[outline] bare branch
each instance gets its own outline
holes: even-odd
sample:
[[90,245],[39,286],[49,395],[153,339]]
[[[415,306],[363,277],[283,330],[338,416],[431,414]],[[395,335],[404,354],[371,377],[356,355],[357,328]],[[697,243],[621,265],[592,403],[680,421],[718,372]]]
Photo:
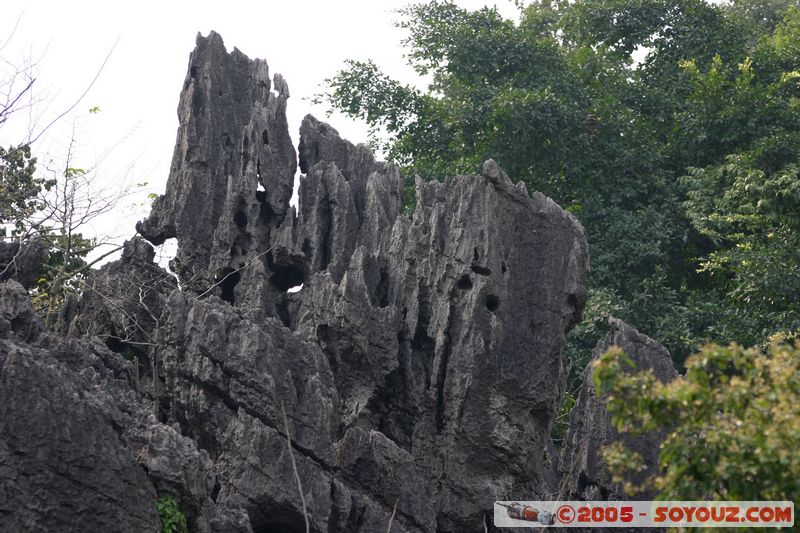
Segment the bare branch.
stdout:
[[83,284],[84,288],[90,290],[101,298],[111,307],[115,308],[117,312],[135,325],[137,330],[145,336],[150,343],[155,344],[154,340],[145,328],[140,325],[136,319],[121,308],[112,300],[106,295],[96,289],[96,288],[89,284]]
[[227,274],[226,276],[212,285],[205,291],[197,297],[199,299],[211,292],[214,288],[218,286],[228,279],[231,276],[246,268],[248,266],[254,261],[265,255],[271,251],[274,246],[269,248],[265,251],[257,255],[250,259],[243,265]]
[[[115,253],[124,247],[121,245],[117,245],[116,247],[109,251],[96,258],[73,272],[73,274],[79,274],[91,268],[91,267],[107,257]],[[73,253],[78,253],[77,251]]]
[[11,41],[16,33],[23,16],[25,12],[25,8],[23,8],[16,20],[14,26],[11,31],[7,38],[0,47],[0,52],[2,52],[5,48]]
[[84,91],[67,109],[57,116],[40,131],[34,138],[30,140],[29,144],[32,144],[38,140],[50,127],[69,113],[81,102],[91,89],[99,78],[119,41],[118,37],[111,48],[93,79]]
[[24,95],[30,91],[36,79],[35,78],[31,78],[27,85],[14,97],[4,105],[3,109],[0,110],[0,126],[2,126],[15,111],[15,107]]
[[0,280],[7,273],[12,266],[13,266],[16,271],[17,261],[18,257],[22,254],[23,248],[22,240],[18,240],[18,246],[16,251],[14,255],[9,262],[3,269],[0,273]]

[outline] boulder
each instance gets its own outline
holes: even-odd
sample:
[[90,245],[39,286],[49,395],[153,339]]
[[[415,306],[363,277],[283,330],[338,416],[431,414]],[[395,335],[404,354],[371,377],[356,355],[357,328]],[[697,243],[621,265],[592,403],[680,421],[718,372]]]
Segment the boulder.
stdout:
[[[612,481],[611,475],[602,459],[602,449],[613,442],[622,441],[628,449],[641,454],[646,468],[637,479],[641,480],[657,472],[659,447],[664,435],[658,432],[637,435],[621,434],[613,428],[602,398],[598,396],[591,377],[592,367],[590,362],[584,373],[584,380],[577,401],[570,414],[569,427],[561,457],[560,469],[563,473],[560,492],[562,499],[599,500],[651,499],[656,495],[651,491],[632,497],[626,496],[621,487]],[[620,346],[635,364],[634,372],[651,371],[660,382],[668,382],[678,376],[668,350],[659,343],[617,318],[608,318],[612,329],[593,351],[593,359],[598,358],[612,346]]]
[[49,252],[46,244],[42,238],[33,238],[20,243],[19,241],[8,242],[0,240],[0,281],[11,279],[16,280],[26,288],[30,288],[34,286],[43,270],[43,265],[48,260]]

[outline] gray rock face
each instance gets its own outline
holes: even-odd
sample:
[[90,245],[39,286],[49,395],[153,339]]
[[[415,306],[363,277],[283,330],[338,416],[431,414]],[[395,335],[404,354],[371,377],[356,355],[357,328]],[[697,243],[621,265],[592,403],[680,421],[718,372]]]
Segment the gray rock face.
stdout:
[[[63,328],[76,337],[64,342],[84,346],[90,334],[104,364],[113,359],[126,370],[119,392],[99,414],[89,410],[91,394],[71,399],[86,432],[102,425],[104,458],[131,471],[117,480],[136,487],[149,508],[133,509],[128,517],[142,532],[153,526],[152,505],[157,494],[174,494],[197,531],[305,531],[293,461],[301,482],[312,532],[384,532],[396,505],[392,532],[484,532],[494,500],[544,498],[557,492],[548,437],[563,394],[567,369],[561,354],[566,332],[579,319],[586,297],[587,245],[579,222],[545,196],[512,184],[498,164],[487,160],[481,174],[416,184],[416,209],[409,218],[402,213],[403,178],[394,166],[376,161],[368,149],[342,140],[334,129],[310,116],[302,121],[299,160],[302,175],[297,208],[289,204],[296,162],[284,115],[289,90],[278,74],[271,82],[265,62],[226,52],[220,36],[198,37],[179,105],[180,126],[166,192],[136,229],[153,244],[177,238],[176,282],[152,263],[152,249],[140,238],[127,243],[123,258],[94,274],[82,299],[62,314]],[[83,387],[83,358],[58,374],[68,386]],[[73,449],[59,442],[47,442],[57,451]],[[132,365],[106,347],[140,363]],[[24,427],[10,433],[24,438]],[[92,395],[108,386],[97,384]]]
[[221,509],[211,499],[215,476],[207,453],[198,449],[195,442],[156,420],[137,383],[135,366],[107,348],[98,338],[60,338],[45,331],[36,317],[24,288],[12,280],[0,284],[0,443],[0,532],[101,531],[138,532],[162,530],[155,506],[158,494],[176,494],[194,532],[250,532],[249,524],[241,511]]
[[12,279],[17,281],[27,288],[32,287],[36,282],[49,253],[46,245],[42,239],[32,239],[22,243],[0,241],[0,281]]
[[[570,415],[569,428],[561,458],[560,468],[564,474],[561,490],[564,499],[601,500],[632,499],[625,495],[621,488],[612,482],[611,476],[602,460],[602,449],[607,445],[620,440],[631,450],[641,454],[648,468],[640,474],[644,477],[654,474],[657,468],[659,445],[663,438],[662,434],[646,434],[637,436],[621,435],[612,427],[609,416],[600,397],[598,397],[591,378],[591,364],[584,373],[584,381],[577,401]],[[593,358],[597,358],[613,346],[620,346],[634,362],[637,367],[631,371],[642,371],[651,370],[656,378],[663,382],[669,382],[677,376],[670,354],[662,345],[618,319],[610,318],[609,322],[613,329],[597,346],[593,352]],[[641,494],[638,499],[652,499],[653,494]]]
[[[155,531],[159,523],[154,506],[155,492],[146,475],[125,447],[122,428],[131,424],[134,413],[120,406],[128,401],[136,405],[136,396],[127,384],[131,373],[122,360],[99,344],[79,340],[58,341],[40,333],[36,344],[19,340],[30,340],[32,310],[25,291],[19,284],[10,281],[1,284],[3,315],[12,328],[0,337],[0,531]],[[9,313],[9,301],[28,302],[27,306],[15,304]]]
[[[155,200],[150,218],[137,224],[137,230],[156,245],[173,236],[178,238],[179,250],[174,263],[182,283],[200,293],[209,285],[217,269],[227,267],[237,268],[256,256],[264,262],[271,232],[287,217],[296,167],[296,156],[288,131],[285,112],[289,91],[280,74],[270,79],[267,63],[262,60],[251,60],[237,49],[228,54],[219,35],[212,32],[206,39],[198,35],[196,48],[192,53],[178,108],[179,128],[166,193]],[[265,273],[248,269],[243,280],[249,287],[248,294],[252,294],[257,283],[253,277],[263,277]],[[262,300],[270,295],[269,291],[256,291]],[[254,295],[250,300],[261,303]]]
[[45,328],[33,309],[28,295],[24,288],[16,281],[0,282],[0,339],[24,343],[33,342],[41,335]]

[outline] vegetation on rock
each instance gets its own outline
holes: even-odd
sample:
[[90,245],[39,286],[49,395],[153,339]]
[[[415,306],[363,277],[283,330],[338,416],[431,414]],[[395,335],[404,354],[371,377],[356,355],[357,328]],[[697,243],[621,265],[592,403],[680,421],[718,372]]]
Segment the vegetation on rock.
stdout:
[[794,345],[774,339],[766,353],[754,348],[746,349],[734,344],[727,346],[709,345],[686,360],[687,373],[666,384],[656,379],[651,372],[627,374],[624,367],[631,365],[629,357],[614,347],[594,362],[594,381],[598,390],[606,394],[606,405],[615,427],[620,431],[638,433],[664,429],[666,434],[659,455],[662,472],[639,486],[629,482],[630,474],[641,466],[641,458],[618,443],[607,448],[604,455],[616,482],[623,483],[627,493],[634,494],[644,488],[655,487],[661,499],[672,500],[702,499],[751,501],[758,500],[796,501],[800,493],[800,457],[796,452],[800,444],[800,341]]
[[162,525],[162,533],[187,533],[188,529],[186,517],[180,509],[174,497],[169,495],[160,497],[156,504],[156,508],[160,517]]

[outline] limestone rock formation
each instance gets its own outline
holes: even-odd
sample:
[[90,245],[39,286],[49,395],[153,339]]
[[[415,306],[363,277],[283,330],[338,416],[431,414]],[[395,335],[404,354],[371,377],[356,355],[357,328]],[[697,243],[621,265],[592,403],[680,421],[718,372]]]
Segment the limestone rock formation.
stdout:
[[0,282],[0,532],[75,531],[118,531],[123,532],[160,531],[160,522],[154,505],[158,491],[180,494],[180,504],[193,516],[192,532],[250,532],[247,519],[240,510],[220,510],[210,498],[215,477],[208,455],[175,429],[156,421],[137,384],[135,365],[109,350],[99,338],[64,338],[47,333],[33,311],[25,288],[13,281]]
[[59,341],[46,337],[36,320],[27,295],[21,285],[9,280],[0,286],[0,304],[3,322],[9,324],[0,335],[0,531],[79,531],[87,523],[97,530],[155,530],[159,518],[151,505],[156,493],[122,441],[121,429],[130,423],[131,412],[120,409],[123,394],[132,399],[133,391],[121,384],[130,377],[122,360],[104,347],[90,341]]
[[47,247],[42,239],[36,238],[22,243],[0,241],[0,281],[14,279],[27,288],[33,287],[42,271],[42,266],[49,254]]
[[[0,352],[2,390],[0,454],[1,480],[15,479],[36,467],[51,475],[57,466],[26,452],[27,427],[9,422],[18,414],[41,418],[56,400],[60,419],[47,419],[36,448],[76,469],[58,490],[72,490],[71,481],[86,478],[110,496],[95,521],[88,511],[78,514],[84,529],[101,530],[109,520],[121,520],[120,531],[155,531],[155,496],[173,493],[196,531],[305,531],[294,467],[301,482],[312,532],[384,532],[395,509],[393,532],[484,532],[495,500],[545,498],[555,494],[556,461],[548,437],[563,394],[567,369],[561,353],[567,331],[580,317],[586,296],[587,247],[581,224],[547,197],[514,184],[494,161],[486,161],[481,174],[416,184],[416,211],[403,214],[403,178],[394,166],[377,161],[367,148],[341,139],[335,129],[309,116],[302,121],[299,151],[300,185],[297,207],[289,204],[297,162],[284,115],[289,91],[280,75],[270,78],[266,62],[227,52],[218,34],[197,38],[179,105],[180,125],[166,192],[136,229],[154,245],[177,238],[178,251],[172,265],[177,281],[152,263],[152,250],[141,238],[128,242],[122,259],[94,273],[84,297],[62,313],[62,327],[72,338]],[[0,507],[0,516],[36,528],[76,501],[48,492],[24,513],[13,506]],[[46,438],[64,426],[75,432],[71,441]],[[18,382],[33,391],[24,407]]]
[[[560,468],[564,474],[560,493],[563,499],[592,500],[609,500],[628,499],[620,487],[612,482],[611,476],[602,460],[602,448],[620,439],[627,448],[642,455],[647,469],[641,473],[642,478],[652,475],[657,469],[659,445],[663,438],[663,434],[651,433],[637,436],[621,435],[612,427],[609,415],[592,382],[590,363],[584,373],[584,381],[577,401],[570,414],[569,429],[562,452]],[[637,366],[631,371],[644,371],[651,370],[656,378],[663,382],[669,382],[677,376],[670,354],[660,343],[640,333],[632,327],[618,319],[609,318],[612,331],[593,350],[593,359],[603,354],[612,346],[620,346]],[[639,499],[652,499],[653,494],[638,495]]]

